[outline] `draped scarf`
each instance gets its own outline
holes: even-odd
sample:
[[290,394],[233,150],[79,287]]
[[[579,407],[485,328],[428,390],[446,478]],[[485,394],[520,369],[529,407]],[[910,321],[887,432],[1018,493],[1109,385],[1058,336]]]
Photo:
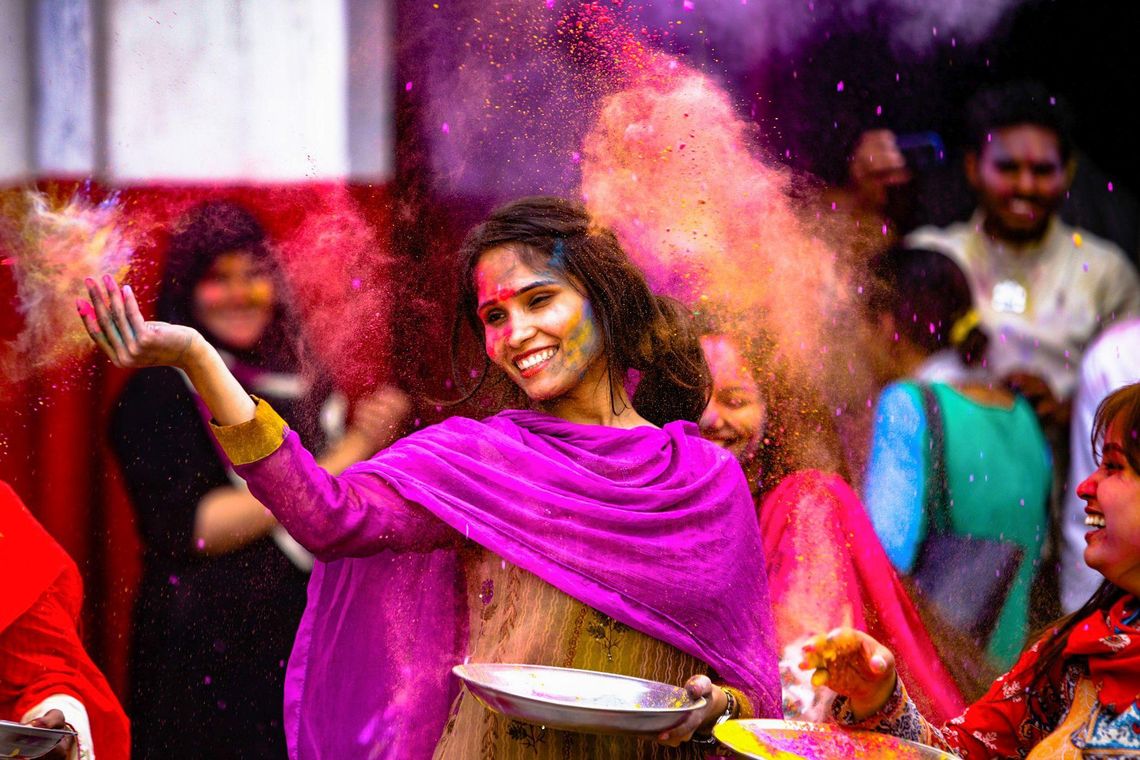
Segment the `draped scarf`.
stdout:
[[1129,594],[1116,602],[1107,612],[1097,612],[1079,623],[1070,631],[1063,653],[1063,657],[1082,656],[1087,658],[1089,676],[1096,688],[1100,704],[1118,715],[1140,698],[1140,629],[1135,622],[1138,599]]
[[[747,692],[759,717],[781,717],[781,698],[774,633],[758,524],[743,472],[731,455],[701,438],[695,424],[684,422],[627,430],[572,423],[533,411],[507,411],[481,421],[455,417],[409,436],[344,474],[376,474],[405,499],[427,509],[457,532],[591,607],[708,663],[722,680]],[[464,600],[455,596],[458,547],[419,554],[387,551],[368,557],[317,563],[309,591],[309,602],[290,664],[286,698],[287,731],[292,754],[306,757],[327,754],[329,746],[349,746],[344,733],[377,737],[398,757],[427,756],[446,715],[446,671],[464,651]]]

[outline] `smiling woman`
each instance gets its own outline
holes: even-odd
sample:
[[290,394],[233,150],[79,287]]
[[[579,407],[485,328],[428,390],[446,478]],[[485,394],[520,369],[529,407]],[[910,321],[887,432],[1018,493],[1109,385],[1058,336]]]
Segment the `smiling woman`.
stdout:
[[896,677],[892,653],[867,635],[850,629],[816,637],[805,651],[806,666],[823,670],[822,680],[846,698],[837,702],[836,714],[842,721],[935,745],[964,758],[1022,757],[1037,758],[1135,756],[1140,749],[1140,598],[1140,506],[1140,384],[1133,384],[1110,394],[1096,411],[1091,448],[1100,454],[1098,469],[1076,488],[1078,495],[1086,501],[1089,527],[1085,562],[1104,575],[1104,583],[1082,608],[1048,628],[1008,672],[996,681],[984,697],[939,729],[922,719]]
[[[735,459],[701,438],[695,424],[708,397],[709,375],[694,331],[679,304],[654,296],[610,232],[594,227],[580,205],[555,198],[531,198],[498,209],[469,235],[460,254],[460,314],[485,344],[488,359],[473,392],[491,375],[508,379],[526,396],[528,409],[507,411],[479,421],[456,417],[417,432],[337,477],[322,469],[269,405],[244,393],[215,350],[195,329],[143,320],[131,293],[110,281],[88,284],[92,302],[79,308],[92,337],[116,363],[131,366],[169,364],[182,368],[213,414],[215,436],[252,492],[317,559],[287,678],[285,717],[291,755],[311,757],[468,758],[688,758],[703,755],[715,723],[733,717],[779,717],[780,696],[760,536],[746,480]],[[579,734],[513,722],[461,694],[447,713],[449,667],[463,660],[579,668],[677,683],[706,702],[670,731],[640,737]],[[624,387],[630,369],[642,375],[632,400]]]
[[479,306],[478,313],[483,324],[486,353],[490,360],[533,400],[542,404],[563,397],[578,385],[604,386],[604,363],[601,359],[601,347],[592,311],[579,286],[575,287],[564,275],[547,269],[536,271],[527,265],[513,248],[504,246],[482,253],[476,268],[475,277]]
[[[641,271],[632,263],[610,230],[594,226],[582,207],[557,198],[541,197],[520,200],[501,208],[469,234],[460,253],[459,301],[454,339],[458,343],[460,322],[464,320],[485,342],[488,369],[499,369],[537,405],[560,417],[551,405],[569,410],[584,404],[592,408],[580,422],[600,422],[611,417],[618,428],[649,422],[659,426],[676,419],[698,421],[710,394],[711,379],[691,320],[678,301],[651,293]],[[625,392],[626,374],[632,369],[641,375],[631,403]],[[547,358],[527,353],[551,349],[556,352]],[[471,393],[485,381],[486,372]]]

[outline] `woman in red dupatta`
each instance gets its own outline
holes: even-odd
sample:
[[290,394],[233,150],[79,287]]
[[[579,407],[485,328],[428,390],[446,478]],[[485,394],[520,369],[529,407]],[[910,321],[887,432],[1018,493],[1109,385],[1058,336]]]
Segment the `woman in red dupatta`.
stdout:
[[748,343],[708,324],[700,340],[714,381],[711,399],[700,421],[703,436],[732,452],[742,462],[758,504],[769,588],[779,645],[784,648],[781,669],[785,717],[820,720],[826,717],[830,694],[813,690],[805,674],[798,669],[800,646],[811,633],[851,624],[873,632],[899,653],[899,666],[914,687],[911,694],[927,713],[945,719],[960,713],[965,703],[882,547],[857,495],[839,475],[815,469],[793,469],[788,463],[827,461],[824,436],[790,432],[793,425],[802,428],[807,409],[803,403],[779,405],[795,408],[797,420],[777,419],[769,426],[769,411],[789,412],[772,408],[756,378],[755,364],[739,346]]

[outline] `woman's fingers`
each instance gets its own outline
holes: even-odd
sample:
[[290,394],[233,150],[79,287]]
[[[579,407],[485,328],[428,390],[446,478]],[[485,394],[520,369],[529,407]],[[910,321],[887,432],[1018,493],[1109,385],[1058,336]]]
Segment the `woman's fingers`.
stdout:
[[872,638],[851,628],[844,627],[835,629],[826,634],[812,637],[802,648],[803,659],[799,666],[802,670],[813,670],[812,685],[819,686],[832,682],[838,673],[848,676],[855,674],[870,678],[881,676],[889,670],[894,658],[888,650]]
[[850,698],[852,707],[860,715],[869,715],[880,709],[889,697],[895,683],[894,655],[871,636],[848,627],[842,627],[826,634],[812,637],[803,647],[803,660],[800,664],[801,669],[812,670],[812,684],[817,687],[824,686]]
[[711,680],[707,675],[702,674],[691,677],[685,685],[685,689],[693,699],[711,696],[713,687]]
[[78,312],[86,330],[91,338],[96,344],[113,362],[118,363],[114,350],[107,340],[97,320],[94,308],[91,304],[78,298],[76,304]]
[[138,345],[134,331],[129,322],[126,314],[122,295],[119,286],[110,275],[105,275],[102,279],[104,287],[108,297],[110,315],[115,326],[129,355],[133,357],[138,354]]
[[658,735],[657,741],[668,746],[678,747],[682,742],[688,741],[692,736],[710,717],[710,711],[716,710],[716,701],[714,691],[714,686],[708,676],[702,674],[691,677],[686,683],[684,688],[691,698],[695,700],[701,698],[706,699],[705,709],[690,713],[682,724]]
[[124,285],[122,289],[125,310],[128,322],[137,340],[141,338],[145,333],[146,328],[145,325],[146,321],[142,314],[136,298],[130,285]]
[[89,334],[116,366],[127,368],[158,366],[179,366],[199,335],[193,328],[160,322],[149,322],[143,317],[136,298],[129,285],[120,289],[112,277],[106,276],[101,281],[86,277],[85,282],[91,302],[77,300],[77,309]]
[[123,340],[111,316],[106,293],[102,285],[92,278],[86,278],[85,281],[98,324],[104,337],[113,351],[112,357],[119,366],[126,366],[129,362],[129,356],[124,345]]

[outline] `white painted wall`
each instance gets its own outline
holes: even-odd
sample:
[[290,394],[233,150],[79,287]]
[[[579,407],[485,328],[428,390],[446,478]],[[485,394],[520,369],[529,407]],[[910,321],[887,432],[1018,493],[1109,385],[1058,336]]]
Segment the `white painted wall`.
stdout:
[[384,183],[391,178],[394,162],[394,88],[393,0],[0,0],[0,181],[22,181],[30,177],[98,175],[112,182],[175,182],[352,180]]
[[347,121],[347,36],[344,3],[325,0],[106,0],[107,90],[107,173],[112,180],[290,180],[339,178],[348,174]]
[[395,91],[394,0],[347,0],[348,28],[348,126],[349,171],[352,178],[359,181],[387,181],[394,172],[395,119]]
[[97,166],[95,37],[97,32],[91,0],[37,0],[33,5],[33,23],[35,75],[32,79],[35,119],[33,157],[38,174],[54,176],[81,176],[94,174]]
[[29,48],[26,32],[27,28],[27,4],[25,0],[3,0],[0,4],[0,182],[20,182],[31,173],[30,97],[31,93],[31,69],[28,58]]

